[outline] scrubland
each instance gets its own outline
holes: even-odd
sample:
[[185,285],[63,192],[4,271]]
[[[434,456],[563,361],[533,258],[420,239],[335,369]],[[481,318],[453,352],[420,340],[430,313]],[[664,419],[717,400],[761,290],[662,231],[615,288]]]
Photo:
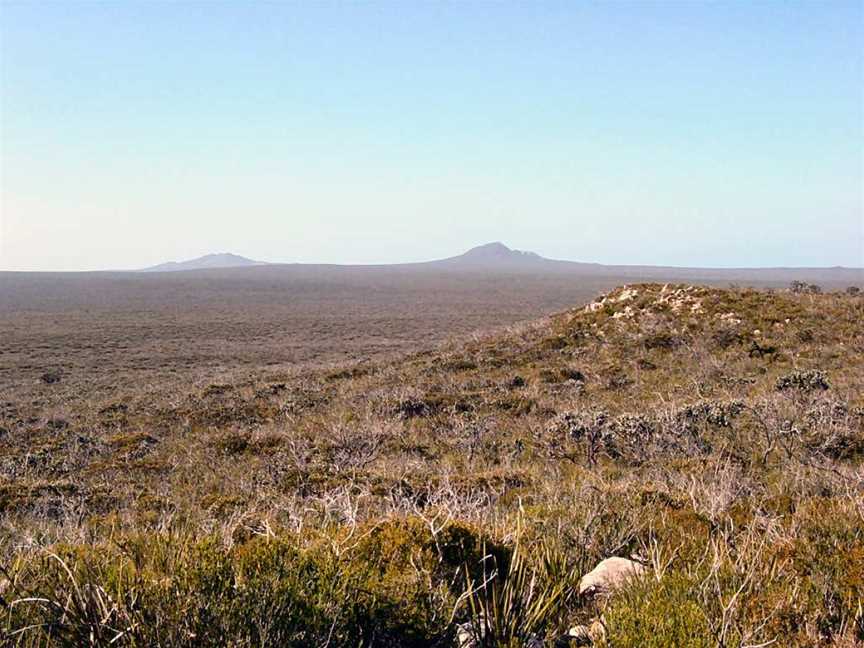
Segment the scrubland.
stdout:
[[[226,370],[215,381],[165,377],[90,391],[59,373],[30,389],[9,389],[0,409],[0,602],[7,643],[17,646],[457,646],[457,628],[467,629],[478,646],[577,645],[565,636],[570,627],[599,618],[604,629],[594,644],[621,647],[857,646],[864,635],[864,297],[839,293],[813,294],[683,285],[638,284],[620,287],[576,309],[404,355],[333,365]],[[579,577],[608,556],[629,556],[647,565],[647,574],[606,599],[578,595]]]

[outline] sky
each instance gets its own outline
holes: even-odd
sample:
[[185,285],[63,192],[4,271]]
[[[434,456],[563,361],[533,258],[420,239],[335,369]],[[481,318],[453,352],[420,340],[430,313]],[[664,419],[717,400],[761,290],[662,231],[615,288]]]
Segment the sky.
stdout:
[[560,259],[607,263],[726,267],[864,265],[864,3],[839,1],[493,2],[14,2],[0,0],[0,270],[86,270],[134,268],[224,251],[272,262],[384,263],[439,259],[492,240]]

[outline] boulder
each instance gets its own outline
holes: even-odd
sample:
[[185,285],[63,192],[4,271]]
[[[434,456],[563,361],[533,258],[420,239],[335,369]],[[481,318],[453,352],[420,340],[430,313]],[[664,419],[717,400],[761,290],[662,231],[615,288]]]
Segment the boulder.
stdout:
[[632,560],[621,557],[610,557],[602,561],[591,571],[583,576],[579,585],[579,591],[580,595],[608,594],[632,579],[643,575],[646,571],[645,566]]
[[601,619],[595,619],[588,625],[577,625],[570,628],[566,635],[559,638],[556,642],[556,648],[571,648],[575,646],[590,646],[602,644],[605,637],[605,629]]

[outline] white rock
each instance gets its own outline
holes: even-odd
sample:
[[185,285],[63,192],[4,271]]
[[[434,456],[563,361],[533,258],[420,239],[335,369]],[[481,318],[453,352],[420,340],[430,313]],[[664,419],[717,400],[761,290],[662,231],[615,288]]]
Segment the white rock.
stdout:
[[619,302],[630,300],[638,296],[638,289],[632,288],[625,286],[614,301]]
[[578,625],[570,628],[566,636],[573,639],[586,641],[590,641],[590,631],[589,626],[585,625]]
[[457,648],[474,648],[478,645],[471,627],[470,623],[466,623],[458,625],[456,630],[457,640]]
[[631,306],[626,306],[624,310],[616,312],[612,316],[613,319],[619,319],[623,318],[632,319],[634,316],[634,312]]
[[580,581],[579,588],[579,594],[608,593],[632,579],[641,576],[646,572],[646,568],[639,563],[622,557],[610,557],[602,561],[590,572],[584,575]]
[[589,625],[579,625],[571,627],[566,636],[569,640],[574,641],[576,646],[589,646],[602,641],[605,637],[605,629],[601,620],[596,619]]
[[723,314],[718,314],[719,319],[724,323],[731,324],[740,324],[742,321],[735,312],[730,312]]

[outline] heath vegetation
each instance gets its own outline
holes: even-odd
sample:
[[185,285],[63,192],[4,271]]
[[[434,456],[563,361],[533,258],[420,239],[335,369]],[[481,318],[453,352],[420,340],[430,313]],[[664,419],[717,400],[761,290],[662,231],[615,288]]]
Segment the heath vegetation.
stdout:
[[[400,357],[326,366],[226,371],[202,381],[162,377],[111,391],[87,389],[58,372],[33,377],[33,385],[9,390],[0,404],[0,625],[9,646],[548,646],[587,645],[663,647],[857,646],[864,640],[864,300],[858,292],[824,292],[807,285],[779,291],[639,283],[617,288],[581,308]],[[579,594],[580,577],[609,556],[630,557],[646,569],[611,596]],[[589,637],[570,631],[593,623],[601,627]]]

